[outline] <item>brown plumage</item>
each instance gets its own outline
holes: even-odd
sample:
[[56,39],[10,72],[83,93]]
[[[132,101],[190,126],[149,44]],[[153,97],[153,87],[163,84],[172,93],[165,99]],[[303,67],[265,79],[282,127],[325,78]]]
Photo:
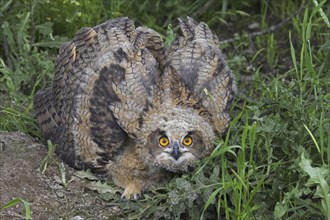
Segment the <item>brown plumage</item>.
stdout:
[[119,186],[125,188],[123,198],[137,198],[141,192],[165,180],[167,175],[172,172],[187,172],[194,166],[195,161],[211,153],[214,148],[214,142],[217,136],[221,136],[228,127],[229,121],[228,109],[233,97],[233,82],[232,75],[218,47],[218,39],[204,22],[198,23],[191,19],[179,20],[182,34],[167,48],[164,47],[161,36],[153,30],[143,27],[135,28],[133,22],[127,18],[117,18],[94,27],[80,29],[72,40],[61,47],[55,66],[55,74],[52,87],[37,92],[34,102],[36,116],[45,137],[58,145],[56,152],[67,164],[80,169],[91,169],[97,173],[106,174]]

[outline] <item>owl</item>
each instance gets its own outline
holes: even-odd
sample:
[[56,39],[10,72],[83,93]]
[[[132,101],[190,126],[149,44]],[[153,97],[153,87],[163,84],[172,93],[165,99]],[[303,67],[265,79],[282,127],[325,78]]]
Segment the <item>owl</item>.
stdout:
[[171,45],[165,48],[161,35],[154,30],[144,27],[135,28],[133,21],[125,17],[121,17],[107,21],[92,28],[83,28],[75,34],[74,38],[61,46],[54,68],[54,77],[52,86],[37,92],[34,99],[34,108],[35,116],[45,137],[57,144],[56,154],[69,165],[78,169],[90,169],[101,176],[105,176],[124,189],[122,199],[138,199],[142,193],[169,179],[172,173],[182,173],[191,171],[198,160],[210,154],[215,146],[213,142],[227,130],[230,121],[229,110],[235,90],[232,74],[219,48],[218,38],[203,21],[198,23],[191,18],[179,19],[180,32]]

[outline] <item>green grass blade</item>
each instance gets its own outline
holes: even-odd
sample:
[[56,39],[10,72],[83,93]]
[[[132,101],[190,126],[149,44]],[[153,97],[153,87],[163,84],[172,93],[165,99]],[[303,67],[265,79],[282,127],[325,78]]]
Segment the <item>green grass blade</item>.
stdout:
[[20,203],[23,203],[24,209],[25,207],[25,212],[26,220],[32,219],[31,218],[30,204],[26,201],[22,199],[18,198],[16,198],[1,206],[0,205],[0,210],[2,209],[6,209],[14,206]]
[[324,12],[322,8],[322,7],[327,1],[328,0],[323,0],[319,5],[317,0],[313,0],[314,5],[316,6],[315,8],[319,13],[322,18],[326,24],[329,29],[330,27],[330,23],[328,18]]
[[289,31],[289,37],[290,47],[291,57],[295,72],[296,72],[297,78],[298,80],[299,78],[299,74],[297,65],[296,61],[297,62],[296,58],[295,51],[293,44],[292,45],[291,31]]
[[204,206],[202,214],[200,218],[202,220],[204,216],[204,214],[206,210],[209,206],[214,200],[215,198],[219,193],[222,189],[223,188],[218,187],[220,188],[218,188],[213,192],[212,193],[209,197]]
[[320,148],[314,136],[309,129],[305,124],[303,124],[305,128],[309,134],[313,141],[315,146],[317,149],[320,154]]
[[0,209],[4,209],[9,208],[16,205],[17,204],[21,202],[21,199],[15,198],[17,199],[14,199],[5,204],[1,206],[0,205]]

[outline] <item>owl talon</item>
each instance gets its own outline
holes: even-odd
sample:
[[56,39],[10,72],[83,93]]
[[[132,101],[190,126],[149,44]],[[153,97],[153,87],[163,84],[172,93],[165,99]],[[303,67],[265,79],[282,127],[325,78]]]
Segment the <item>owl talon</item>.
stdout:
[[126,187],[121,197],[122,200],[128,200],[132,199],[135,200],[139,200],[141,197],[141,191],[138,187],[134,186],[130,186]]
[[125,194],[121,195],[121,200],[130,200],[124,195]]
[[139,194],[134,194],[133,199],[135,200],[139,200],[141,197],[141,195]]
[[[121,200],[130,200],[132,196],[129,196],[129,197],[123,194],[121,197]],[[133,200],[139,200],[141,197],[141,195],[139,194],[134,194],[133,196]]]

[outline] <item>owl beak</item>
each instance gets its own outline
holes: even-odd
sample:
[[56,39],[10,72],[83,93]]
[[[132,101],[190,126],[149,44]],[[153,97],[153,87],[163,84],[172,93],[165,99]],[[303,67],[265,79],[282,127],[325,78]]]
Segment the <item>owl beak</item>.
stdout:
[[172,156],[176,161],[181,155],[179,144],[178,142],[174,142],[171,155],[172,155]]

